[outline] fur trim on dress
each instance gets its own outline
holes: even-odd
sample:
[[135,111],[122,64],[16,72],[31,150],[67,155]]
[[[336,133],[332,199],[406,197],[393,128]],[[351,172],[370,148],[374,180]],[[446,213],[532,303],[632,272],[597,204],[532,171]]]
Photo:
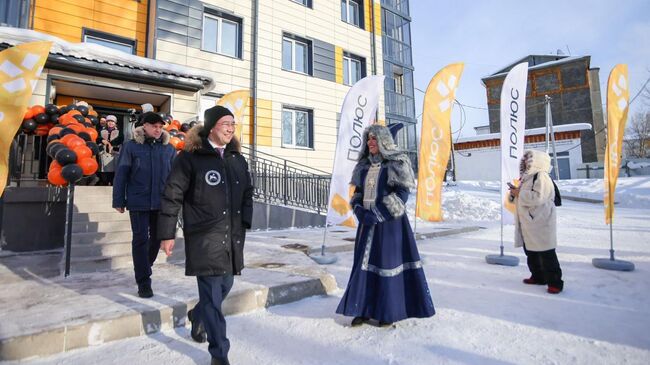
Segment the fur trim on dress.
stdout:
[[405,204],[395,193],[391,193],[383,198],[383,202],[388,210],[392,217],[396,218],[402,216],[405,212]]

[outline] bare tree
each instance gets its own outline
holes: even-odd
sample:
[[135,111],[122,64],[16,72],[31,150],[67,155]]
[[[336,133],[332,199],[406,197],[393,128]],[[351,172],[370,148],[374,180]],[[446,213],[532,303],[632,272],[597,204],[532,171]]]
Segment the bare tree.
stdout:
[[650,157],[650,112],[646,112],[637,113],[632,119],[627,128],[625,142],[626,154],[628,158],[645,158]]

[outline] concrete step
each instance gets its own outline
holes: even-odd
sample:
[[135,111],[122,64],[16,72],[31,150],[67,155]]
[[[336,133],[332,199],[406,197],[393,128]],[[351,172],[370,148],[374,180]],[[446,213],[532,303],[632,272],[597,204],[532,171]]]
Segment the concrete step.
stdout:
[[[132,246],[131,241],[126,242],[122,242],[98,244],[73,244],[71,248],[71,255],[72,259],[91,258],[110,257],[126,255],[130,255]],[[174,253],[179,252],[184,253],[184,239],[177,239],[174,249]]]
[[111,186],[75,186],[75,196],[88,195],[112,195],[113,187]]
[[129,229],[128,231],[112,232],[94,232],[74,233],[71,238],[72,244],[86,244],[105,243],[109,243],[130,242],[132,239],[132,233]]
[[[178,281],[171,278],[183,277],[183,267],[178,265],[161,265],[153,270],[162,274],[155,278],[154,285],[155,296],[151,299],[137,298],[131,270],[122,270],[106,273],[105,279],[110,285],[103,287],[102,283],[97,283],[97,288],[88,290],[79,288],[97,276],[73,275],[67,278],[58,278],[36,283],[37,287],[29,289],[47,299],[53,290],[61,291],[64,286],[77,281],[81,283],[72,289],[63,289],[67,292],[64,300],[70,303],[70,315],[57,313],[57,321],[37,320],[50,310],[47,304],[28,306],[18,302],[14,306],[28,312],[15,317],[16,325],[0,333],[0,361],[44,357],[97,345],[106,342],[152,334],[161,331],[186,326],[186,312],[198,302],[195,284],[191,280],[187,281],[189,291],[179,287]],[[316,295],[327,295],[339,290],[333,275],[325,273],[315,275],[260,269],[247,269],[235,280],[235,284],[222,306],[225,316],[257,310],[276,305],[289,303]],[[1,319],[6,321],[10,313]],[[77,303],[92,303],[78,306]]]
[[83,213],[99,213],[116,212],[112,205],[112,199],[79,199],[75,196],[74,205],[74,212]]
[[95,222],[118,221],[125,221],[130,222],[130,220],[128,212],[122,213],[117,212],[114,209],[110,212],[97,212],[99,213],[87,212],[82,213],[80,212],[73,212],[73,224],[77,222]]
[[106,221],[76,222],[73,217],[72,229],[72,233],[96,233],[101,232],[106,233],[110,232],[111,233],[129,231],[131,231],[131,227],[130,220]]
[[[115,256],[108,257],[104,256],[98,256],[79,258],[71,258],[71,262],[70,269],[71,273],[85,273],[109,271],[134,267],[131,253]],[[160,252],[154,265],[172,262],[181,262],[185,259],[184,250],[175,248],[174,250],[174,254],[168,258],[163,252]],[[63,259],[62,261],[61,267],[63,267]]]

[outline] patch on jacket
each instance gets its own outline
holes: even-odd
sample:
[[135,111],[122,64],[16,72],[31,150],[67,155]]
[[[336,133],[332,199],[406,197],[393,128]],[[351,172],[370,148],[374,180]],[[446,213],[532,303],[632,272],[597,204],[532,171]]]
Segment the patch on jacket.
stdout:
[[214,186],[218,185],[221,181],[221,176],[219,172],[215,170],[211,170],[205,173],[205,180],[208,185],[213,186]]

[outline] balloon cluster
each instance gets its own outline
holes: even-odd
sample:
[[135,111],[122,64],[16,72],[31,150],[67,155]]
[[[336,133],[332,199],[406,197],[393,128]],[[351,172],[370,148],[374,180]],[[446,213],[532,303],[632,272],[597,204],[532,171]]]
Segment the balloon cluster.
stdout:
[[185,145],[186,134],[197,122],[194,121],[189,123],[181,123],[177,120],[173,120],[164,128],[170,135],[170,139],[169,143],[177,150],[179,151],[183,149]]
[[94,127],[96,116],[91,115],[88,107],[81,105],[74,105],[58,109],[58,124],[52,127],[48,132],[46,152],[52,159],[48,174],[48,180],[52,185],[61,186],[76,182],[84,176],[92,175],[97,171],[98,165],[96,157],[100,149],[95,142],[99,134]]
[[21,131],[26,134],[31,135],[46,136],[50,130],[58,124],[61,116],[66,114],[72,110],[78,110],[84,118],[78,120],[81,122],[86,122],[96,126],[98,123],[97,113],[90,107],[83,105],[79,105],[57,106],[53,104],[48,104],[44,106],[36,105],[28,108],[24,115],[23,121],[21,127]]

